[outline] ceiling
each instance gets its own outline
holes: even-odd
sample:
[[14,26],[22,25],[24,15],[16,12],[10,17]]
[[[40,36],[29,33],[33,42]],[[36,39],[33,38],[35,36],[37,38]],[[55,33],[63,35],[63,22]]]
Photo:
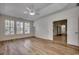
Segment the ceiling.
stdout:
[[[32,21],[37,20],[39,20],[37,19],[42,18],[54,13],[58,11],[71,8],[76,6],[76,3],[0,3],[0,14],[9,15],[10,16],[23,18],[29,20],[34,20]],[[24,14],[24,11],[26,11],[26,7],[31,7],[31,5],[34,5],[34,9],[39,13],[38,15],[30,16],[31,15],[28,16]]]

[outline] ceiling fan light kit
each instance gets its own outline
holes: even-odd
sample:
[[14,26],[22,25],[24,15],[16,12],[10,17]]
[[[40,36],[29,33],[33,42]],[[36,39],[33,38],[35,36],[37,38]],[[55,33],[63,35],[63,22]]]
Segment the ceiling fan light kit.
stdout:
[[30,12],[29,14],[33,16],[34,14],[35,16],[35,12]]
[[37,11],[34,9],[34,5],[31,5],[31,7],[26,7],[26,11],[24,11],[24,14],[30,15],[31,16],[38,15]]

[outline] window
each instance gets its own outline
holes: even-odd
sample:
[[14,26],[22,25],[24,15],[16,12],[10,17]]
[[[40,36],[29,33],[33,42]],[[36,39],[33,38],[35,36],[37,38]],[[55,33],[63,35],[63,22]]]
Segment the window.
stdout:
[[16,34],[23,34],[23,22],[21,22],[17,21],[16,24]]
[[12,20],[5,20],[5,35],[15,34],[14,33],[14,21]]
[[[5,20],[5,35],[11,35],[15,34],[16,31],[16,34],[24,34],[22,33],[26,34],[29,34],[30,32],[30,22],[24,22],[18,21],[15,23],[14,24],[14,20]],[[15,25],[16,23],[16,27]]]
[[25,22],[24,25],[24,32],[25,34],[29,34],[30,32],[30,23],[29,22]]

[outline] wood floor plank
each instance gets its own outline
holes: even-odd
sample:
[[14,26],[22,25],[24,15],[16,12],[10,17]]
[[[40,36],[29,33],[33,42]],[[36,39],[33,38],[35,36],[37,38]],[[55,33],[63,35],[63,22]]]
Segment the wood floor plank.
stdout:
[[27,39],[23,39],[11,41],[0,42],[0,55],[79,55],[79,48],[73,47],[75,48],[72,48],[68,46],[66,46],[52,42],[52,41],[40,39],[38,38],[25,38]]

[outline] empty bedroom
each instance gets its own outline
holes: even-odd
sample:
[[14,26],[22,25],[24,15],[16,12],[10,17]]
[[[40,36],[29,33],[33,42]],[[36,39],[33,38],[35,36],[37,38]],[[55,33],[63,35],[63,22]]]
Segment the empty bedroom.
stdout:
[[79,3],[0,3],[0,55],[79,55]]

